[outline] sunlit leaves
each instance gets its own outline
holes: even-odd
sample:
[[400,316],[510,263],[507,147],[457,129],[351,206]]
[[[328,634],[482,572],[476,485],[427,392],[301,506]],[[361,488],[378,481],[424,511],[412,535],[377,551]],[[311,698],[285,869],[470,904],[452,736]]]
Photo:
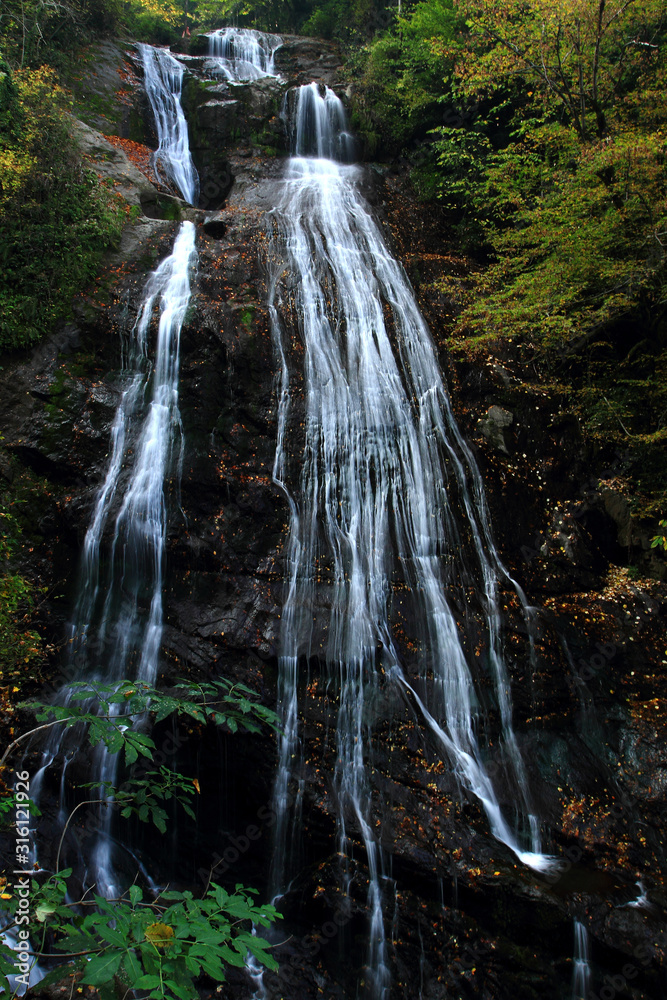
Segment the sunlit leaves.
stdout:
[[[525,200],[516,200],[514,226],[496,231],[491,237],[499,258],[483,280],[490,295],[481,294],[466,315],[465,322],[481,332],[523,335],[549,342],[563,342],[575,338],[632,308],[640,289],[650,290],[659,279],[666,262],[662,236],[667,229],[667,189],[664,172],[664,145],[661,137],[628,132],[612,140],[582,148],[574,161],[562,157],[560,163],[552,163],[548,177],[537,173],[528,184],[524,176],[515,178],[517,191],[522,192]],[[518,160],[530,148],[524,145],[498,156],[487,168],[486,194],[508,200],[508,159]]]
[[105,248],[118,237],[125,216],[120,199],[105,188],[91,171],[85,169],[70,136],[67,98],[53,70],[46,67],[15,74],[18,101],[13,130],[0,136],[0,349],[23,347],[41,337],[56,320],[69,312],[73,295],[93,277]]
[[607,134],[614,111],[614,101],[620,97],[646,62],[656,56],[664,12],[663,5],[656,0],[516,0],[501,5],[494,0],[456,0],[456,6],[466,20],[469,36],[451,50],[457,52],[456,64],[458,77],[469,93],[491,92],[511,77],[518,77],[552,109],[559,109],[582,138]]

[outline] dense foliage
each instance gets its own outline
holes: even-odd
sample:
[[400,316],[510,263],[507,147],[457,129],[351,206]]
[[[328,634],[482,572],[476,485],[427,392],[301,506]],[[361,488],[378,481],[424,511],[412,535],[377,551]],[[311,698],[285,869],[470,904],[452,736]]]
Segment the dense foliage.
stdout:
[[653,0],[544,0],[500,4],[494,0],[421,0],[352,57],[356,78],[362,80],[355,99],[356,122],[374,155],[395,155],[397,144],[414,166],[412,177],[418,194],[439,204],[449,234],[482,265],[465,282],[449,280],[441,286],[460,307],[453,345],[508,341],[528,347],[550,378],[570,386],[572,400],[590,434],[624,450],[638,493],[634,501],[648,513],[664,509],[667,436],[667,205],[666,138],[667,118],[664,5]]
[[101,184],[95,174],[86,169],[70,139],[66,95],[58,85],[55,71],[49,67],[12,73],[6,64],[0,66],[0,349],[23,347],[35,341],[59,318],[68,313],[73,295],[95,275],[103,250],[118,236],[125,213],[123,204]]
[[15,554],[21,543],[21,530],[9,504],[0,502],[0,686],[17,683],[21,675],[26,673],[32,663],[42,657],[42,642],[39,635],[30,625],[31,612],[35,601],[35,588],[25,576],[17,572],[14,563]]

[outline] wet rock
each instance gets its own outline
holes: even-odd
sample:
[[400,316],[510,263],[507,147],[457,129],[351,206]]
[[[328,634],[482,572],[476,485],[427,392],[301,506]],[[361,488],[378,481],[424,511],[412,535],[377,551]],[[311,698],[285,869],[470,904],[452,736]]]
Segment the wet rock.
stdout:
[[321,39],[312,39],[299,36],[283,35],[284,45],[275,52],[275,66],[277,71],[297,84],[308,83],[316,81],[336,89],[341,77],[341,60],[340,51],[335,44]]
[[88,45],[82,58],[76,60],[71,68],[65,68],[64,77],[73,97],[73,111],[77,118],[93,129],[105,135],[115,135],[142,143],[146,142],[146,132],[144,124],[143,94],[141,80],[136,71],[136,53],[134,48],[110,39]]
[[651,547],[651,540],[656,532],[655,521],[642,522],[633,516],[629,500],[623,491],[614,485],[604,481],[600,482],[598,493],[600,506],[614,523],[618,545],[628,552],[633,563],[644,572],[659,580],[667,580],[667,561],[663,550]]
[[506,455],[510,455],[511,441],[509,429],[514,421],[514,415],[509,411],[493,404],[487,411],[485,418],[481,419],[478,424],[478,430],[493,448]]
[[84,155],[89,158],[98,176],[104,179],[109,180],[130,205],[141,207],[142,197],[148,202],[157,200],[157,192],[145,175],[131,162],[123,150],[113,145],[100,133],[79,120],[71,118],[72,128],[74,136]]

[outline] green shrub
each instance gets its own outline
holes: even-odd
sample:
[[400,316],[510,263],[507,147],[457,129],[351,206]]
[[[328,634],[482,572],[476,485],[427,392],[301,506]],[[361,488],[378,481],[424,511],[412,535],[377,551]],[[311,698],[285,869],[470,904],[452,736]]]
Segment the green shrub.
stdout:
[[104,250],[118,238],[127,209],[121,199],[103,186],[93,172],[85,168],[73,143],[66,113],[67,101],[52,69],[44,67],[38,70],[17,72],[12,82],[3,81],[2,117],[9,122],[0,135],[0,351],[25,347],[36,341],[70,311],[72,296],[94,277]]
[[31,612],[34,603],[35,587],[25,576],[15,572],[12,563],[12,555],[20,544],[20,527],[6,503],[0,503],[0,686],[11,684],[15,685],[33,662],[42,658],[43,654],[41,637],[33,629],[29,628]]

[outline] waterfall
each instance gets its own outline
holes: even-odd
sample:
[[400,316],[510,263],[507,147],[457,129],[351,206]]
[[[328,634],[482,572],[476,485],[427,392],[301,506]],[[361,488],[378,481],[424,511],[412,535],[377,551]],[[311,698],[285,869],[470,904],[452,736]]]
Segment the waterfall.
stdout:
[[574,925],[574,952],[572,986],[572,1000],[586,1000],[590,984],[589,946],[588,931],[583,923],[575,918]]
[[353,136],[346,130],[347,119],[342,102],[332,90],[326,88],[323,95],[315,82],[310,85],[288,93],[283,114],[287,120],[290,131],[292,150],[295,157],[313,157],[347,163],[352,162],[355,153]]
[[158,148],[153,157],[153,165],[157,176],[168,183],[174,184],[186,201],[193,205],[197,203],[199,192],[199,179],[190,153],[187,124],[181,104],[181,96],[184,70],[182,64],[166,49],[158,48],[139,42],[138,47],[142,59],[146,92],[154,115],[158,141]]
[[220,77],[229,82],[251,81],[266,77],[277,77],[274,66],[275,51],[282,45],[282,40],[279,36],[267,34],[253,30],[228,27],[209,33],[209,57],[205,68],[209,74]]
[[[136,322],[121,351],[123,389],[111,428],[109,459],[104,479],[99,488],[84,541],[80,567],[78,594],[70,631],[70,673],[73,679],[108,684],[130,677],[155,684],[163,626],[163,595],[167,513],[165,486],[172,476],[179,485],[184,447],[178,400],[179,338],[191,297],[190,275],[196,258],[194,223],[183,222],[176,237],[172,252],[147,279]],[[155,113],[160,147],[156,155],[160,165],[190,202],[196,201],[198,180],[189,151],[187,126],[180,103],[183,69],[168,51],[139,45],[144,66],[146,90]],[[103,800],[98,806],[91,849],[78,859],[86,871],[82,883],[95,883],[99,892],[111,898],[118,890],[110,814],[104,792],[94,794]],[[34,798],[39,801],[45,775],[59,753],[63,755],[60,783],[59,827],[64,830],[72,806],[67,797],[66,772],[80,745],[81,733],[54,728],[43,750],[41,766],[32,783]],[[92,754],[91,781],[116,783],[117,758],[100,743]],[[156,305],[159,311],[154,362],[149,359],[149,343]],[[104,571],[101,550],[104,533],[113,520],[110,551]],[[66,686],[58,696],[60,704],[68,704],[74,691]]]
[[[142,421],[137,438],[132,443],[133,463],[115,521],[111,555],[111,578],[107,583],[101,616],[100,637],[103,642],[112,639],[105,679],[120,680],[131,670],[136,677],[152,685],[156,677],[162,630],[162,598],[166,520],[164,483],[173,471],[179,480],[182,457],[182,433],[178,401],[179,337],[190,299],[190,273],[195,257],[195,228],[192,222],[182,223],[171,254],[148,279],[131,346],[130,361],[134,369],[113,421],[111,457],[84,544],[84,566],[76,629],[85,635],[99,595],[98,562],[101,536],[121,482],[120,467],[129,460],[126,446],[130,441],[133,422]],[[146,344],[155,305],[159,300],[160,313],[154,366],[146,365]],[[115,565],[122,569],[116,582]],[[116,635],[108,636],[111,622]]]
[[[333,91],[312,85],[299,88],[292,103],[293,149],[274,214],[290,277],[283,279],[284,256],[272,279],[272,327],[279,368],[278,438],[273,477],[284,490],[290,506],[286,593],[281,622],[279,700],[283,728],[274,794],[277,815],[273,891],[284,892],[293,835],[290,821],[291,783],[298,752],[298,695],[300,663],[316,656],[339,681],[335,785],[340,855],[347,856],[350,829],[364,840],[369,876],[370,941],[367,980],[371,997],[384,997],[388,980],[382,909],[382,858],[371,807],[369,768],[373,725],[385,687],[401,691],[441,746],[463,785],[475,794],[485,809],[492,832],[526,863],[542,869],[549,861],[540,852],[524,770],[512,727],[510,685],[500,637],[499,579],[512,586],[528,618],[524,596],[502,565],[492,539],[479,470],[455,423],[430,335],[403,271],[391,255],[358,189],[360,170],[343,162],[350,152],[343,108]],[[478,743],[479,710],[474,676],[484,675],[493,688],[508,772],[513,778],[520,810],[533,835],[527,851],[502,813]],[[409,681],[398,626],[417,621],[415,678]],[[291,312],[303,346],[303,371],[290,370],[292,334],[280,317]],[[457,609],[477,623],[480,650],[467,645],[454,615]],[[305,409],[302,427],[294,403],[302,387]],[[299,787],[293,819],[297,821],[302,791]]]
[[[183,442],[178,401],[179,339],[191,295],[190,274],[195,258],[195,227],[190,221],[182,224],[171,253],[148,279],[137,321],[130,335],[123,362],[124,389],[112,424],[109,459],[106,474],[97,495],[82,552],[78,597],[70,630],[72,659],[78,664],[78,679],[106,685],[131,676],[152,685],[156,681],[163,620],[164,557],[167,523],[165,484],[172,475],[180,481]],[[117,891],[109,810],[103,801],[98,807],[90,859],[82,859],[99,892],[111,898]],[[80,744],[80,734],[63,733],[56,726],[43,751],[42,765],[32,784],[37,799],[45,773],[58,753],[66,752],[61,779],[59,826],[64,829],[71,807],[66,798],[65,772]],[[117,758],[99,744],[92,756],[91,780],[115,783]],[[112,540],[107,574],[101,572],[101,547],[104,531],[113,518]],[[149,362],[148,343],[155,306],[160,306],[154,363]],[[58,699],[66,705],[71,698],[72,689],[64,688]]]

